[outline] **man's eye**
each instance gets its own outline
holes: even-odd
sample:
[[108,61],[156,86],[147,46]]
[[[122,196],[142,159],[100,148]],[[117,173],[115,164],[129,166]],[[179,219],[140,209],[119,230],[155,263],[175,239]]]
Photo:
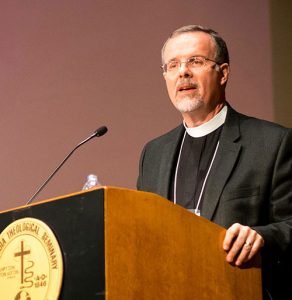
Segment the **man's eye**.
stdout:
[[178,62],[176,61],[171,61],[173,62],[169,62],[167,66],[169,70],[171,70],[177,68],[178,64]]
[[195,57],[189,59],[189,64],[192,65],[202,65],[203,64],[203,60],[199,58]]

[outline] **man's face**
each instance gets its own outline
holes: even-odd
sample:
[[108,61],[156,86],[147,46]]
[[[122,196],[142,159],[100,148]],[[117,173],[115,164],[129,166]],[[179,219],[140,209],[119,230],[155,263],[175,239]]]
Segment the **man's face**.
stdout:
[[[193,68],[183,63],[177,71],[173,72],[165,72],[164,76],[166,83],[169,96],[174,105],[184,116],[197,114],[206,119],[208,115],[214,111],[219,104],[224,100],[224,84],[227,80],[228,74],[224,77],[224,73],[213,61],[206,61],[206,64],[200,68]],[[203,32],[190,32],[176,35],[167,42],[163,55],[164,63],[174,60],[184,62],[189,58],[196,55],[203,56],[212,60],[216,60],[216,47],[212,37]]]

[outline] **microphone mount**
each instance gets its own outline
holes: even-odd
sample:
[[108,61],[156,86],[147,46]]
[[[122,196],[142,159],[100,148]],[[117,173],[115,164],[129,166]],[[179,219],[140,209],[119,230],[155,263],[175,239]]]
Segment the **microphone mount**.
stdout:
[[46,185],[57,172],[70,157],[78,148],[93,138],[102,136],[108,131],[107,127],[103,126],[99,128],[95,131],[95,132],[85,139],[75,146],[73,150],[68,154],[58,166],[51,174],[46,180],[37,190],[31,197],[27,202],[26,205],[29,205],[43,189]]

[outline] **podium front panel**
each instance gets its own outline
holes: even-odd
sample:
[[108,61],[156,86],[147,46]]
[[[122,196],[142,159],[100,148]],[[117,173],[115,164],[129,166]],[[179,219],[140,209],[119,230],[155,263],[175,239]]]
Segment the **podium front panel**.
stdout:
[[[104,240],[104,190],[100,189],[86,193],[78,194],[68,197],[37,204],[17,209],[0,214],[0,233],[10,224],[16,220],[27,217],[39,219],[48,225],[56,237],[60,246],[63,256],[64,272],[60,300],[85,299],[105,299],[105,281]],[[0,291],[0,298],[7,300],[3,296]]]

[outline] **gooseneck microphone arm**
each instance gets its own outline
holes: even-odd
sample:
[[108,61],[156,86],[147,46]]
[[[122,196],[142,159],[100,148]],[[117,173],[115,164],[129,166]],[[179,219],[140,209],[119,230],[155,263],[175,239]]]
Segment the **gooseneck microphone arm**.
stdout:
[[47,179],[38,189],[32,197],[27,201],[26,205],[29,205],[36,197],[42,190],[51,179],[63,165],[76,150],[81,146],[90,140],[96,137],[99,137],[103,135],[108,131],[107,127],[103,126],[99,128],[92,134],[84,140],[79,143],[65,158],[52,173]]

